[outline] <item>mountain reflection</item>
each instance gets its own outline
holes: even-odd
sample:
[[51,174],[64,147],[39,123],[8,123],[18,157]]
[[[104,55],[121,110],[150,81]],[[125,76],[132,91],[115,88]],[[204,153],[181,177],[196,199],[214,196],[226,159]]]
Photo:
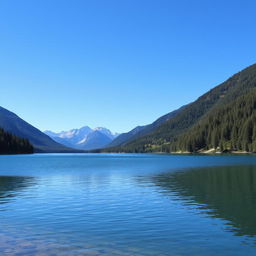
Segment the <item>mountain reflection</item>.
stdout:
[[256,166],[238,166],[232,167],[228,167],[210,167],[197,169],[193,169],[186,171],[171,173],[167,173],[153,177],[154,183],[162,188],[163,193],[168,193],[177,196],[177,198],[188,203],[196,204],[200,208],[206,210],[210,216],[227,220],[232,228],[230,229],[237,235],[241,235],[256,236]]
[[0,176],[0,204],[7,203],[8,203],[9,200],[16,196],[22,190],[26,188],[34,183],[34,178],[30,177],[12,176]]

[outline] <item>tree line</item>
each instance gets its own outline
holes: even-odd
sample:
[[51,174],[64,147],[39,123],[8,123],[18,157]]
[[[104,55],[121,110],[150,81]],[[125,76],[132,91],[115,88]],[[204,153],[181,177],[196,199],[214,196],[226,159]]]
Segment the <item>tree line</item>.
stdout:
[[11,133],[4,131],[1,127],[0,129],[0,154],[24,154],[33,153],[34,150],[33,147],[27,139],[20,138],[11,134]]

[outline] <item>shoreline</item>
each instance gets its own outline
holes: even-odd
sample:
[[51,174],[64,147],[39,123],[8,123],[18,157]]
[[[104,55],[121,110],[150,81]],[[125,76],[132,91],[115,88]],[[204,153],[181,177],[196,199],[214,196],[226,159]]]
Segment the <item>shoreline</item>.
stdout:
[[246,155],[246,154],[250,155],[254,155],[256,152],[238,151],[226,151],[220,152],[222,151],[204,150],[199,150],[201,151],[193,152],[184,151],[170,152],[171,153],[165,152],[44,152],[24,153],[20,153],[4,154],[0,154],[0,155],[5,156],[12,155],[33,155],[38,154],[42,155],[47,154],[156,154],[175,155],[223,155],[227,154],[238,155]]

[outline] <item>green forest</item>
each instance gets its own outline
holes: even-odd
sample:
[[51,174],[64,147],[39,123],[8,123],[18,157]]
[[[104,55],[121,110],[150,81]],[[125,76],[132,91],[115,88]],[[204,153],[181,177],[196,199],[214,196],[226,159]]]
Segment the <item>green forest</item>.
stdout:
[[0,127],[0,154],[22,154],[33,153],[34,150],[32,145],[31,145],[27,139],[23,139],[13,135],[10,133],[6,132],[2,129]]
[[236,74],[223,83],[208,92],[200,97],[194,102],[184,107],[177,115],[166,122],[149,134],[138,138],[121,146],[104,149],[105,152],[131,152],[135,153],[142,152],[164,152],[168,153],[175,152],[201,152],[205,150],[213,149],[220,152],[231,151],[239,151],[256,152],[256,65],[251,66]]
[[175,151],[179,150],[191,152],[195,152],[204,149],[208,150],[213,148],[222,151],[229,150],[227,151],[234,150],[256,152],[256,88],[245,95],[238,98],[233,102],[224,107],[220,107],[215,109],[197,124],[184,134],[179,136],[176,140],[169,144],[170,148],[169,151]]

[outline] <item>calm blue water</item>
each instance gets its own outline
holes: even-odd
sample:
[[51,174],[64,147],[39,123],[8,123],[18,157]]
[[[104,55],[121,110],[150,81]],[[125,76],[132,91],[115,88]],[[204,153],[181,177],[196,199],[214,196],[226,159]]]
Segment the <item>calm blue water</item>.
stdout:
[[0,255],[123,255],[188,255],[193,256],[206,255],[245,256],[256,255],[256,156],[195,156],[128,154],[34,154],[36,155],[0,156]]

